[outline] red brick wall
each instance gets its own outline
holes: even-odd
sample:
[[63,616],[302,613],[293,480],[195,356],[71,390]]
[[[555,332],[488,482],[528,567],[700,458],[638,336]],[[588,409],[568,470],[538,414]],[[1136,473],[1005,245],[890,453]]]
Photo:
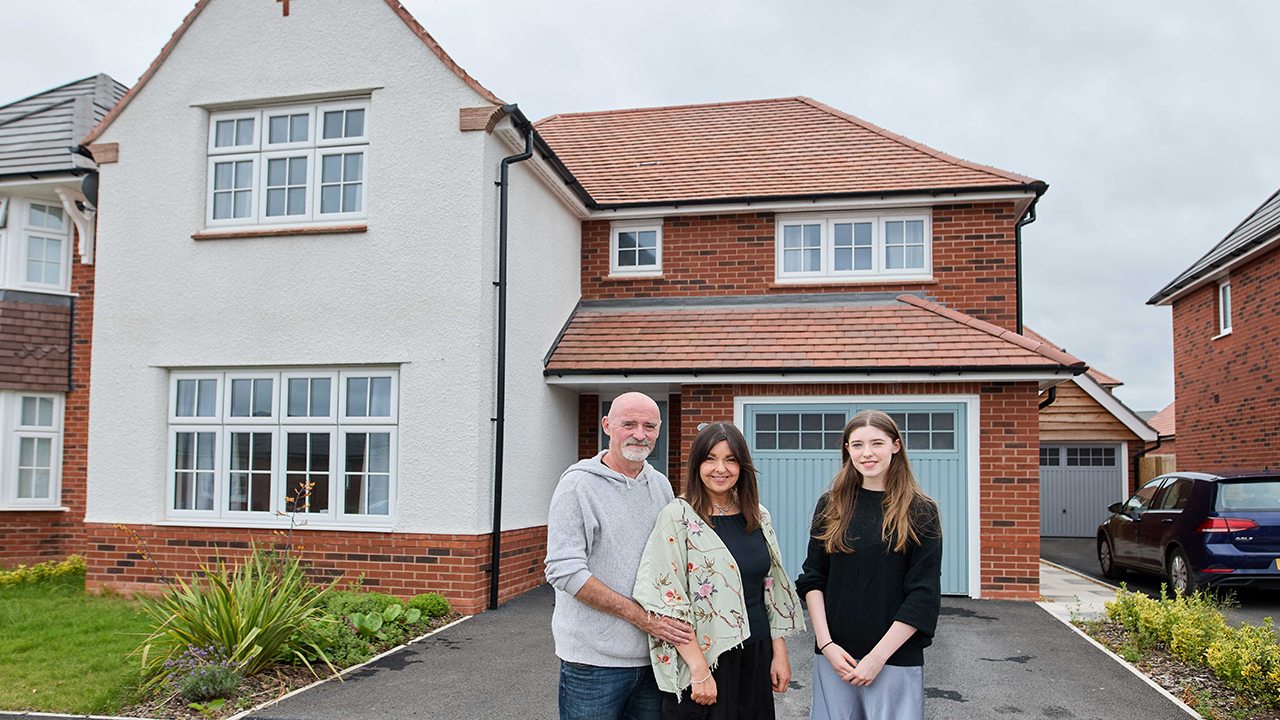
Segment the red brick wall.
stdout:
[[[32,564],[83,552],[83,520],[85,512],[87,465],[87,434],[90,362],[94,295],[94,266],[81,264],[78,252],[78,235],[72,235],[71,291],[76,293],[71,310],[62,317],[59,331],[64,344],[70,330],[70,350],[48,354],[43,360],[43,385],[3,385],[9,387],[66,391],[64,419],[61,490],[61,505],[69,511],[0,512],[0,565]],[[69,368],[71,389],[67,392]],[[46,309],[51,306],[33,306]]]
[[1015,219],[1012,203],[939,205],[933,209],[933,281],[885,283],[838,283],[819,285],[775,285],[775,226],[773,213],[751,213],[731,215],[684,215],[665,218],[663,225],[663,275],[658,278],[609,279],[609,220],[595,220],[582,223],[582,296],[584,300],[651,297],[922,290],[964,313],[1011,329],[1016,323],[1016,280]]
[[1186,471],[1280,468],[1280,247],[1231,272],[1232,306],[1232,334],[1218,338],[1217,283],[1210,283],[1173,303],[1173,321],[1178,469]]
[[938,383],[834,384],[683,385],[681,397],[681,456],[687,456],[699,424],[719,420],[732,421],[735,396],[902,395],[925,394],[977,394],[981,396],[980,439],[980,577],[982,595],[986,598],[1036,600],[1039,596],[1039,542],[1038,397],[1035,383]]
[[599,450],[599,430],[601,417],[599,395],[581,394],[579,398],[579,459],[586,459],[594,456]]
[[[305,530],[294,533],[293,543],[302,547],[298,554],[311,568],[311,575],[321,582],[343,577],[343,586],[363,573],[363,587],[401,597],[435,591],[446,597],[457,611],[470,615],[487,608],[489,596],[490,535],[425,535],[398,533],[366,533]],[[158,565],[168,576],[194,574],[200,565],[244,556],[253,542],[272,546],[281,539],[270,530],[131,526],[147,546]],[[157,592],[161,580],[127,534],[112,525],[91,523],[86,526],[88,569],[86,584],[89,591]],[[546,554],[546,526],[541,526],[503,532],[501,548],[500,601],[505,601],[544,582],[543,564]]]

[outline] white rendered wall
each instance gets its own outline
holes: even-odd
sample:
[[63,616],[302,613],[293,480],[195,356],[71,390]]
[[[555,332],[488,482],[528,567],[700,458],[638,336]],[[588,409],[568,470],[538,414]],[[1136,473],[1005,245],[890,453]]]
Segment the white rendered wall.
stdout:
[[[490,529],[493,310],[492,249],[496,233],[493,156],[485,132],[459,132],[458,109],[488,104],[453,73],[379,0],[316,0],[294,3],[286,19],[279,4],[257,0],[212,0],[164,64],[98,142],[119,143],[120,161],[102,167],[91,405],[87,521],[149,523],[165,517],[167,368],[400,363],[398,493],[394,531],[472,534]],[[200,105],[353,90],[371,87],[367,233],[205,241],[190,238],[204,227],[208,114]],[[523,357],[513,391],[533,398],[532,410],[519,409],[525,419],[568,406],[545,387],[534,398]],[[520,331],[512,356],[538,345],[537,364],[551,341]],[[551,451],[545,440],[533,445],[558,465],[573,451]],[[545,522],[545,502],[534,514],[511,513],[522,524]],[[577,237],[572,238],[574,284],[568,306],[576,300]],[[567,315],[545,321],[558,327]]]

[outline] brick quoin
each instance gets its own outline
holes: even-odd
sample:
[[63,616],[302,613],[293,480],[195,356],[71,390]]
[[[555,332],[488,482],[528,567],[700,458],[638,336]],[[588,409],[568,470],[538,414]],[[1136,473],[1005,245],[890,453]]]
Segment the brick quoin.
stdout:
[[[490,581],[490,535],[378,533],[305,530],[295,532],[292,542],[314,581],[328,583],[337,577],[342,588],[363,575],[363,587],[399,597],[406,597],[434,591],[446,597],[456,611],[470,615],[488,608]],[[277,548],[282,538],[267,529],[204,528],[136,525],[129,527],[142,538],[153,558],[167,576],[193,576],[201,566],[216,563],[219,559],[233,563],[246,556],[252,544]],[[90,523],[85,526],[88,566],[86,589],[91,592],[157,593],[163,588],[160,578],[126,533],[113,525]],[[499,599],[502,603],[543,583],[546,551],[546,526],[503,531],[501,545]]]
[[609,278],[610,221],[606,220],[583,221],[581,251],[582,264],[581,291],[584,300],[690,296],[722,296],[837,292],[888,292],[921,291],[968,315],[1011,329],[1015,328],[1017,311],[1015,218],[1013,202],[938,205],[932,209],[933,243],[933,281],[882,283],[837,283],[818,285],[779,285],[774,282],[775,213],[746,213],[722,215],[677,215],[663,219],[663,275],[658,278]]
[[70,311],[52,306],[33,306],[47,311],[57,311],[46,317],[27,320],[42,326],[48,343],[67,344],[70,332],[69,353],[48,355],[43,360],[27,359],[39,363],[38,383],[0,383],[0,387],[65,392],[62,458],[61,505],[66,511],[0,511],[0,566],[36,563],[63,558],[71,554],[83,554],[84,520],[86,499],[89,383],[94,294],[94,266],[81,264],[78,252],[78,234],[72,234],[71,291],[76,294]]
[[[857,383],[685,385],[681,388],[679,448],[680,459],[687,457],[700,424],[718,421],[734,421],[734,397],[771,396],[884,396],[895,401],[911,395],[978,395],[981,403],[979,458],[981,480],[979,489],[980,581],[983,598],[1030,600],[1039,599],[1039,473],[1038,462],[1039,426],[1037,385],[1033,382],[1005,383]],[[673,464],[672,479],[684,478],[677,465]]]
[[1212,282],[1173,302],[1173,325],[1177,442],[1177,469],[1185,471],[1280,468],[1280,246],[1231,271],[1232,334],[1215,338],[1219,333],[1217,283]]

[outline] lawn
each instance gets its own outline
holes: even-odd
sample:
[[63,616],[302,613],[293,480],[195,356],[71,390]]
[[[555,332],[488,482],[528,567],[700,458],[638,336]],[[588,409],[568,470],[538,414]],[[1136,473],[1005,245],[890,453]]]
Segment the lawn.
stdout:
[[150,631],[147,620],[135,602],[119,596],[97,596],[84,593],[84,574],[78,574],[0,589],[0,709],[80,713],[113,714],[130,700],[129,690],[138,686],[138,660],[127,656]]

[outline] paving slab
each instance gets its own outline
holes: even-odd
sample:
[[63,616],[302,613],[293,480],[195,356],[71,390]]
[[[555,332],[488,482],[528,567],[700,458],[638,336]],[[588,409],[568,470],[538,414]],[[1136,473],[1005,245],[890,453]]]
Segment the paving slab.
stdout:
[[[1047,718],[1097,720],[1124,718],[1186,720],[1186,713],[1034,603],[945,598],[936,641],[925,654],[926,718],[944,720]],[[557,716],[556,691],[558,667],[549,625],[555,596],[549,586],[543,586],[351,673],[345,683],[327,682],[250,715],[257,720],[334,720],[398,718],[554,720]],[[778,720],[801,720],[809,715],[813,644],[811,633],[788,638],[794,680],[788,693],[775,696]]]

